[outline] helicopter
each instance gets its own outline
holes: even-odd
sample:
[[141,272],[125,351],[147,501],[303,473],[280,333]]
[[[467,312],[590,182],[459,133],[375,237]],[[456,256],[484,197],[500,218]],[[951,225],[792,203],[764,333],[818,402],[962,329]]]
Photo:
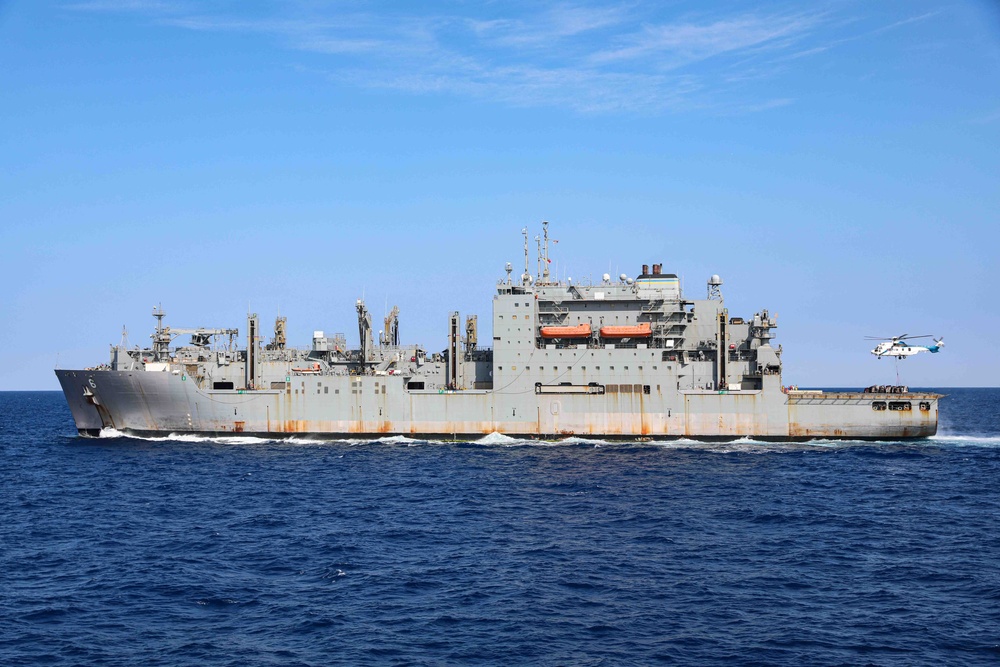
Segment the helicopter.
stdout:
[[867,340],[881,340],[870,352],[880,359],[884,356],[895,356],[898,360],[923,352],[937,353],[944,345],[943,337],[935,340],[932,346],[920,345],[910,345],[907,341],[920,338],[934,338],[930,335],[912,336],[906,334],[893,337],[889,340],[884,340],[890,337],[866,337]]

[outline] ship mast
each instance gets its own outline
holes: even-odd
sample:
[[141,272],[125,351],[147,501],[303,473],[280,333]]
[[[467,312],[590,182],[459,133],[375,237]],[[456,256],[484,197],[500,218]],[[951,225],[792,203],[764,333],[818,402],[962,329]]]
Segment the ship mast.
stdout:
[[537,262],[536,279],[538,282],[542,282],[542,271],[543,257],[541,237],[542,236],[536,235],[535,238],[537,249]]
[[153,315],[157,321],[155,332],[151,337],[153,338],[153,360],[159,362],[163,358],[169,358],[169,346],[171,341],[171,337],[169,327],[164,328],[163,323],[165,313],[162,309],[162,305],[158,305],[153,311]]
[[549,257],[549,250],[548,221],[543,221],[544,250],[543,275],[542,273],[544,283],[548,284],[550,276],[549,266],[550,262]]
[[526,227],[521,229],[524,237],[524,252],[525,268],[521,278],[522,278],[522,284],[526,286],[530,283],[529,264],[528,228]]

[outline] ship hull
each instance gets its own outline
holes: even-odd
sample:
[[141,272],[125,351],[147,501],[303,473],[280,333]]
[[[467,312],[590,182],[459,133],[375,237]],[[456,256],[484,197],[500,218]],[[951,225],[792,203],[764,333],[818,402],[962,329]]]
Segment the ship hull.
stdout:
[[805,441],[813,439],[892,440],[928,438],[937,432],[939,395],[930,393],[878,394],[854,392],[783,392],[776,386],[754,391],[690,391],[660,392],[657,384],[651,393],[573,394],[519,392],[510,394],[485,390],[416,392],[406,390],[403,378],[391,376],[294,376],[283,390],[207,390],[179,372],[61,370],[56,372],[80,435],[94,436],[106,428],[143,436],[190,433],[217,436],[239,434],[273,438],[296,436],[322,439],[373,438],[395,435],[438,440],[468,440],[495,432],[522,438],[557,439],[575,436],[619,440],[668,439],[732,440],[746,437],[768,441]]

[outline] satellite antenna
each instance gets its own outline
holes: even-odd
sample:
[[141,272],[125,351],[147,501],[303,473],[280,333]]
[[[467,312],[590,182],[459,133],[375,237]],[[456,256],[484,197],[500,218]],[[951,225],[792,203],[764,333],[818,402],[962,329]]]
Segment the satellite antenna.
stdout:
[[713,274],[708,281],[707,285],[708,289],[708,300],[717,300],[721,301],[723,297],[722,298],[721,288],[723,281],[718,274]]

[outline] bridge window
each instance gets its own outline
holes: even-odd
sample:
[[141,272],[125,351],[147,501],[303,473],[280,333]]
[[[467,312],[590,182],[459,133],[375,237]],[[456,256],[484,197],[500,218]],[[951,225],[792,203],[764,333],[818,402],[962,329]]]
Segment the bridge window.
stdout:
[[912,406],[910,402],[906,401],[896,401],[892,402],[889,402],[888,406],[889,410],[898,411],[908,411],[912,410]]
[[872,404],[872,409],[875,411],[884,411],[887,407],[886,402],[882,401],[873,401]]

